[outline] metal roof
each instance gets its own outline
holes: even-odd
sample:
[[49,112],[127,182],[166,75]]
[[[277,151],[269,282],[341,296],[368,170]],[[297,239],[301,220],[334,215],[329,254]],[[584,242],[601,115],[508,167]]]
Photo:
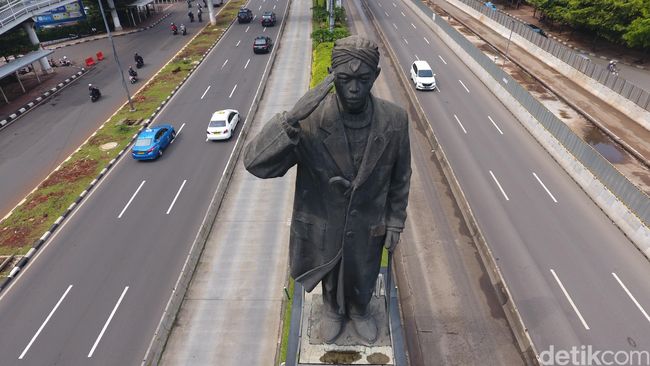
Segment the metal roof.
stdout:
[[12,74],[26,66],[30,64],[39,60],[40,58],[45,57],[53,53],[53,50],[36,50],[38,51],[31,52],[24,56],[16,59],[4,65],[0,66],[0,79]]
[[154,2],[154,0],[138,0],[126,6],[129,7],[143,7],[149,4]]

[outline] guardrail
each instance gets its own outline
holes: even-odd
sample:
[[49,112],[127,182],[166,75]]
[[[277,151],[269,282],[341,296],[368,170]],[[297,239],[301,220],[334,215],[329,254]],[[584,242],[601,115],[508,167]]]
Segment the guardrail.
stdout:
[[516,33],[541,49],[549,53],[557,58],[585,75],[610,89],[621,96],[637,105],[645,110],[650,111],[650,92],[621,77],[614,74],[605,68],[593,63],[581,54],[553,39],[542,36],[536,32],[526,24],[506,13],[498,10],[493,10],[485,6],[483,2],[475,0],[457,0],[470,7]]
[[0,2],[1,6],[0,7],[0,34],[8,29],[2,29],[17,21],[24,21],[23,17],[30,17],[48,10],[52,8],[76,1],[77,0],[15,0],[11,1],[6,1]]

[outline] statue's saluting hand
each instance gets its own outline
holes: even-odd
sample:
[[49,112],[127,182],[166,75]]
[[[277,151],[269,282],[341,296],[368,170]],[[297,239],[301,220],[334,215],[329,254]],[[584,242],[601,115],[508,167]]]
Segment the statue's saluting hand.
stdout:
[[322,82],[302,96],[290,111],[286,114],[287,122],[293,126],[297,126],[298,122],[308,117],[318,106],[321,102],[328,94],[333,84],[335,76],[331,72]]

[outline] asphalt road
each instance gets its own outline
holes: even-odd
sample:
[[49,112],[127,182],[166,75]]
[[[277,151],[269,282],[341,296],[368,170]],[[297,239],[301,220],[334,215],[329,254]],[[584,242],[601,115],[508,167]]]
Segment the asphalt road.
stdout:
[[[64,55],[80,66],[84,59],[102,50],[106,58],[80,79],[0,132],[0,217],[3,217],[79,146],[127,100],[108,38],[57,49],[53,55],[56,60]],[[154,28],[136,33],[114,38],[118,55],[124,68],[133,63],[133,56],[136,51],[144,58],[145,66],[137,70],[140,80],[134,84],[127,83],[132,95],[179,50],[205,23],[187,23],[189,35],[185,37],[171,36],[167,25],[171,22],[187,22],[186,5],[179,3],[168,9],[172,14]],[[87,83],[92,83],[102,90],[102,97],[97,103],[90,103]],[[59,72],[73,73],[74,68],[59,68]]]
[[650,266],[642,255],[524,129],[507,110],[423,22],[403,2],[388,0],[370,0],[369,5],[398,56],[401,70],[406,73],[415,59],[428,60],[437,76],[441,92],[418,92],[417,96],[448,157],[493,252],[496,257],[538,351],[545,351],[553,344],[556,349],[570,350],[572,346],[590,345],[599,350],[650,350],[650,319],[646,312],[650,305]]
[[[251,48],[252,40],[257,34],[269,34],[274,40],[279,27],[264,29],[255,22],[248,25],[234,24],[196,72],[172,99],[154,123],[172,123],[178,132],[175,141],[157,162],[136,162],[126,155],[46,245],[27,268],[0,297],[0,352],[3,364],[34,365],[136,365],[141,361],[179,272],[239,132],[229,142],[205,142],[206,123],[213,111],[225,108],[239,109],[245,118],[268,60],[269,55],[254,55]],[[271,9],[274,5],[280,15],[286,5],[285,1],[253,0],[249,4],[257,15],[257,6]]]

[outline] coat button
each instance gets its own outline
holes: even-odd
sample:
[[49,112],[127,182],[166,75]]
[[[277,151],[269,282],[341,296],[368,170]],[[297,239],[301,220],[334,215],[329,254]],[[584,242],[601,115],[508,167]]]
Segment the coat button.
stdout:
[[350,212],[350,216],[353,217],[357,217],[358,215],[358,210],[353,210],[351,211]]
[[349,231],[345,233],[346,237],[351,238],[354,236],[354,232],[353,231]]

